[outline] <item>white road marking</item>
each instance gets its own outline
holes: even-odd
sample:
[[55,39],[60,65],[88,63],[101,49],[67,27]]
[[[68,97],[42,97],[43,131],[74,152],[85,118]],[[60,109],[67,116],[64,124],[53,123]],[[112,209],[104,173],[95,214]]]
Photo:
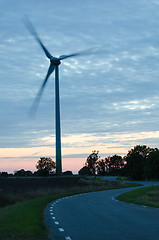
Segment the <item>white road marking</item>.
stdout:
[[51,218],[55,220],[55,217],[53,217]]
[[50,213],[50,215],[54,215],[54,213]]
[[64,232],[64,229],[63,228],[59,228],[60,233],[61,232]]
[[59,225],[59,223],[57,222],[54,223],[57,225]]
[[64,238],[67,240],[71,240],[72,239],[68,236]]

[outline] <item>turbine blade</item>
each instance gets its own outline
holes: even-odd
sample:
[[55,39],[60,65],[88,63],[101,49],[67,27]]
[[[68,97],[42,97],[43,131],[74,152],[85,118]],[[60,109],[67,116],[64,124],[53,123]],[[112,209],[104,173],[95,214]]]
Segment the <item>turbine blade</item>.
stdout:
[[80,55],[78,54],[80,53],[75,53],[73,54],[66,55],[62,55],[57,59],[61,60],[72,57]]
[[36,40],[40,45],[48,58],[51,59],[52,56],[43,44],[35,29],[33,25],[29,19],[28,17],[25,17],[24,21],[23,21],[25,25],[30,32],[34,37]]
[[100,53],[102,52],[102,50],[97,48],[92,48],[94,49],[89,49],[79,52],[66,55],[62,55],[57,59],[61,60],[72,57],[80,56],[89,55]]
[[54,68],[55,68],[53,64],[50,64],[47,74],[39,91],[30,109],[29,114],[29,115],[33,115],[31,116],[35,115],[37,109],[40,102],[40,101],[44,88],[45,87],[49,77],[54,70]]

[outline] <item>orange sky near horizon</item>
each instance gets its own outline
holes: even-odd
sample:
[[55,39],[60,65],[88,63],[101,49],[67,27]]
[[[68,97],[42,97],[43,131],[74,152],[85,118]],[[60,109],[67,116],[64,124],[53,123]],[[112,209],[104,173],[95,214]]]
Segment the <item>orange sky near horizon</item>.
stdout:
[[[4,172],[3,171],[10,173],[13,173],[18,170],[22,169],[27,170],[29,170],[33,172],[37,170],[35,166],[38,160],[38,158],[29,158],[31,159],[26,158],[20,159],[21,158],[16,158],[4,159],[2,158],[0,162],[0,172]],[[62,164],[63,172],[69,170],[73,172],[75,174],[82,168],[86,160],[86,158],[63,158],[62,160]]]
[[[150,132],[126,133],[108,134],[97,136],[90,134],[68,135],[62,138],[62,165],[63,171],[69,170],[76,173],[83,167],[89,154],[91,154],[93,150],[99,150],[99,155],[104,158],[104,157],[117,154],[123,156],[127,154],[129,150],[138,144],[142,145],[142,141],[146,145],[153,148],[157,147],[155,143],[159,138],[159,131]],[[0,148],[0,172],[4,171],[11,172],[22,169],[36,171],[35,166],[40,157],[50,157],[55,161],[55,147],[52,146],[53,138],[49,136],[42,139],[38,139],[37,145],[48,144],[41,147],[15,148]],[[149,140],[154,139],[154,144],[150,144]]]

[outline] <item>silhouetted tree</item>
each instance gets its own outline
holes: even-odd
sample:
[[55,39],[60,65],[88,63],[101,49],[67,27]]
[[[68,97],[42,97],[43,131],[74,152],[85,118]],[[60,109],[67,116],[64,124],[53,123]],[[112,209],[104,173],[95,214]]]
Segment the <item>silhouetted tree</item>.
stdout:
[[46,169],[41,169],[37,171],[35,175],[36,176],[43,177],[45,177],[49,176],[49,171]]
[[142,146],[138,145],[133,148],[135,149],[131,149],[128,153],[125,159],[127,163],[125,166],[125,169],[126,175],[133,179],[138,180],[142,179],[142,178],[146,177],[145,174],[145,166],[147,162],[148,157],[150,154],[150,153],[154,152],[154,149],[150,148],[145,145]]
[[26,171],[23,169],[19,170],[14,172],[14,176],[21,177],[26,177],[31,176],[34,174],[29,170]]
[[55,169],[56,167],[56,165],[54,161],[50,158],[48,158],[42,157],[41,159],[40,157],[40,161],[39,159],[36,165],[36,169],[37,168],[39,172],[40,170],[42,174],[48,172],[48,173]]
[[85,166],[81,168],[78,172],[79,175],[91,175],[91,173],[90,169],[86,166]]
[[8,177],[8,173],[6,172],[0,172],[0,177],[6,177],[4,178]]
[[138,153],[133,153],[127,157],[126,158],[127,163],[125,167],[126,171],[126,175],[131,178],[137,180],[139,180],[143,178],[144,168],[144,162],[145,158],[141,155]]
[[124,166],[124,160],[121,156],[117,155],[112,156],[110,157],[109,168],[109,173],[114,175],[119,174]]
[[105,160],[101,159],[97,162],[97,171],[99,175],[104,175],[108,174],[115,175],[120,173],[122,168],[123,168],[124,164],[124,160],[121,156],[115,155],[113,156],[109,156],[104,159]]
[[25,171],[26,176],[28,176],[28,177],[33,175],[33,174],[30,170],[26,170],[28,171]]
[[69,176],[73,175],[72,171],[68,170],[64,172],[61,174],[68,176]]
[[99,151],[94,150],[93,152],[92,150],[92,154],[89,155],[87,159],[85,164],[89,169],[92,175],[95,175],[96,173],[96,165],[99,158],[98,153],[99,155]]
[[152,152],[155,150],[155,149],[148,147],[145,145],[136,145],[134,148],[129,151],[128,150],[127,158],[130,154],[131,155],[135,153],[140,155],[145,158]]
[[106,158],[104,159],[106,160],[100,159],[97,163],[97,171],[98,175],[102,175],[100,176],[106,175],[107,171]]
[[26,173],[24,169],[22,169],[14,172],[14,176],[19,177],[25,177],[26,175]]
[[144,169],[144,178],[147,179],[154,179],[152,178],[158,179],[159,177],[159,149],[155,148],[154,151],[149,154],[146,160],[146,163]]

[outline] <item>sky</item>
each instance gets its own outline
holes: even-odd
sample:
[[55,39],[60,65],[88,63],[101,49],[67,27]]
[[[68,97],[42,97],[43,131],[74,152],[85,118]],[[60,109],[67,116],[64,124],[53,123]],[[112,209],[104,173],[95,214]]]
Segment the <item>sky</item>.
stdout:
[[44,44],[54,57],[94,48],[100,50],[95,54],[62,60],[60,67],[60,91],[63,171],[68,170],[76,172],[83,166],[89,154],[94,150],[98,150],[101,157],[118,154],[123,156],[127,154],[130,149],[139,144],[159,149],[159,22],[159,0],[87,0],[83,1],[73,0],[11,0],[0,0],[0,127],[0,172],[4,171],[13,172],[20,169],[36,171],[35,166],[40,157],[50,157],[55,160],[55,89],[54,74],[52,74],[47,84],[35,117],[31,119],[27,114],[46,75],[49,63],[40,47],[23,23],[23,18],[27,14],[35,27]]

